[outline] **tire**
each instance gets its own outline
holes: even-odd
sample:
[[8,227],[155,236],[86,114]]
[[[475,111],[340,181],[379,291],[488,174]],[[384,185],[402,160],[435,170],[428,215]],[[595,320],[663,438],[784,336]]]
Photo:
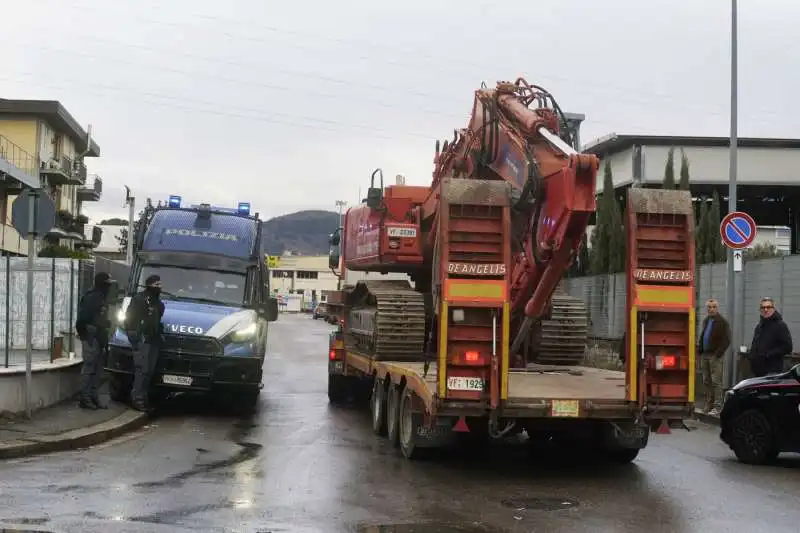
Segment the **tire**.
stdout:
[[638,456],[640,449],[636,448],[618,448],[620,449],[605,450],[604,455],[607,460],[615,464],[624,465],[628,464],[634,461]]
[[130,396],[132,381],[128,376],[114,373],[110,373],[108,382],[109,384],[109,394],[111,399],[116,402],[125,403],[130,400]]
[[730,446],[739,461],[743,463],[757,465],[769,463],[776,458],[779,452],[771,423],[761,412],[755,409],[749,409],[736,416],[730,423]]
[[392,447],[399,447],[399,418],[401,398],[403,393],[403,389],[399,384],[390,383],[386,403],[387,437]]
[[345,404],[349,398],[349,382],[348,377],[336,374],[328,374],[328,395],[330,404],[338,405]]
[[256,411],[259,405],[260,393],[260,388],[243,393],[237,400],[237,404],[239,405],[241,411],[245,413],[252,413]]
[[426,449],[417,447],[417,432],[420,426],[419,421],[419,417],[414,416],[412,408],[413,392],[410,388],[404,388],[401,397],[399,410],[398,425],[399,447],[402,454],[407,460],[413,460],[422,458]]
[[386,436],[387,432],[386,403],[386,389],[384,386],[384,382],[376,377],[373,382],[372,392],[370,400],[370,404],[372,420],[372,428],[374,433],[379,436]]

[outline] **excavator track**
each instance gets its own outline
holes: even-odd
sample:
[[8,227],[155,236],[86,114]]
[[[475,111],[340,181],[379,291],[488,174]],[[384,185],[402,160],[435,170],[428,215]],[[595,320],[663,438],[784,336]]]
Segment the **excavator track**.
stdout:
[[349,317],[345,331],[345,343],[348,348],[373,356],[376,360],[419,361],[424,359],[426,320],[424,295],[414,290],[407,281],[397,280],[372,280],[359,282],[348,297]]
[[549,318],[540,321],[538,330],[534,361],[539,364],[562,365],[578,365],[584,362],[588,335],[588,317],[586,307],[582,300],[568,295],[558,289],[551,299],[551,312]]

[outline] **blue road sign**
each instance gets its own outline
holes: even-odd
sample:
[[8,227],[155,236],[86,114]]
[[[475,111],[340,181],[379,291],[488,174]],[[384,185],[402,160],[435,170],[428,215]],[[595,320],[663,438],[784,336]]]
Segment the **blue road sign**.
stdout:
[[755,239],[757,232],[757,227],[754,220],[747,214],[739,211],[730,213],[724,217],[720,225],[720,233],[723,243],[729,248],[736,250],[743,249],[749,247]]

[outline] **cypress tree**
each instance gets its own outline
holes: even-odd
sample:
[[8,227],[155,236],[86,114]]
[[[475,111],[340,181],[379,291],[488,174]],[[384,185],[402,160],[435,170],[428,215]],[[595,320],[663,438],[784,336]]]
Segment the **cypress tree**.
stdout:
[[707,228],[708,212],[708,203],[706,198],[701,198],[699,203],[695,229],[695,260],[697,265],[707,264],[708,236]]
[[610,163],[606,161],[604,167],[603,191],[598,200],[596,215],[596,223],[592,238],[591,254],[590,258],[591,270],[593,274],[615,273],[624,270],[625,262],[625,241],[623,223],[621,210],[614,190],[613,177]]
[[678,185],[678,189],[683,190],[690,190],[690,181],[689,162],[687,157],[681,148],[681,157],[680,180]]
[[708,220],[706,228],[708,257],[710,262],[717,263],[726,261],[726,250],[719,233],[719,226],[722,220],[721,213],[720,200],[718,192],[714,191],[711,204],[708,215]]
[[675,181],[674,162],[674,147],[671,147],[668,152],[664,175],[663,185],[661,186],[665,189],[675,189],[676,185]]

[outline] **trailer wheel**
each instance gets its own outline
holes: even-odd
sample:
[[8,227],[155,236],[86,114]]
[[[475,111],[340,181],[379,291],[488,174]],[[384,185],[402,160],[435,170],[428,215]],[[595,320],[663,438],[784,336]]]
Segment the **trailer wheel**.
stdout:
[[386,405],[386,391],[383,380],[376,377],[373,382],[370,404],[371,405],[372,425],[373,431],[376,435],[385,436],[387,432]]
[[392,383],[389,386],[388,395],[386,404],[387,434],[388,439],[393,448],[399,446],[399,421],[401,397],[403,389],[400,385]]
[[608,460],[616,464],[624,465],[633,462],[637,457],[640,451],[638,448],[621,448],[617,449],[605,450],[605,455]]
[[402,393],[400,402],[398,423],[399,429],[399,446],[402,454],[407,460],[420,459],[426,449],[417,446],[417,433],[420,427],[420,422],[419,417],[414,416],[412,405],[414,392],[409,388],[405,388]]
[[349,397],[349,387],[350,381],[347,376],[335,374],[328,374],[328,395],[330,404],[338,405],[346,403]]

